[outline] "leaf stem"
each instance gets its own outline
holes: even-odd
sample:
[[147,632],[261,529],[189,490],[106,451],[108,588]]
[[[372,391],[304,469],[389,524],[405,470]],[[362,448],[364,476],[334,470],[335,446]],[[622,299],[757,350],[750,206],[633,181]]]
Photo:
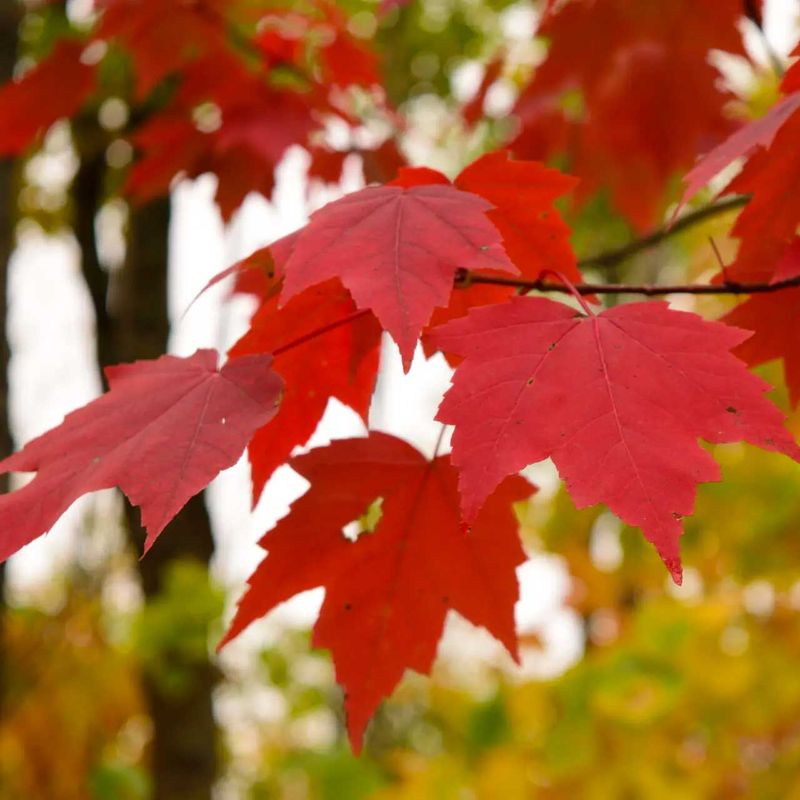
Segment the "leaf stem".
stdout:
[[594,313],[585,300],[582,294],[577,291],[576,287],[564,274],[559,271],[550,269],[546,269],[541,272],[542,276],[550,274],[556,277],[563,285],[564,289],[576,299],[585,313],[587,317],[593,317]]
[[326,325],[322,326],[275,349],[272,353],[273,356],[277,356],[339,327],[353,323],[358,319],[370,313],[370,309],[363,309],[354,312],[347,316]]
[[447,424],[443,422],[436,442],[431,460],[433,462],[438,457],[441,446],[443,442],[445,433],[447,428]]

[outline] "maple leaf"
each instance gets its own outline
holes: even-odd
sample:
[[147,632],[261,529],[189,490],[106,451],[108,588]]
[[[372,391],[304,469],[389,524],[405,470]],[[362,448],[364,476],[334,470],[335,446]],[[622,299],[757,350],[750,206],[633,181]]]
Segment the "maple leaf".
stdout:
[[582,277],[576,266],[576,258],[569,241],[570,231],[554,206],[556,200],[574,189],[579,180],[536,162],[510,159],[508,151],[496,151],[487,154],[470,164],[457,177],[453,183],[460,189],[472,192],[488,200],[494,207],[486,213],[502,235],[504,248],[512,261],[528,279],[539,279],[545,269],[561,271],[569,280],[580,281]]
[[744,156],[751,156],[742,171],[725,189],[726,194],[750,194],[751,199],[738,218],[731,232],[741,242],[736,261],[726,269],[727,278],[740,281],[764,282],[774,279],[778,263],[785,263],[785,256],[795,237],[800,219],[800,203],[794,202],[795,194],[794,188],[800,175],[800,158],[796,144],[800,131],[800,69],[797,64],[786,75],[782,84],[783,91],[789,93],[761,118],[745,126],[703,157],[684,178],[686,188],[675,215],[692,196],[723,169]]
[[656,548],[676,581],[680,582],[679,538],[682,532],[681,518],[693,512],[697,483],[720,480],[719,468],[709,454],[698,445],[698,437],[714,443],[744,441],[800,459],[800,450],[782,426],[783,414],[762,395],[770,387],[747,370],[729,351],[747,338],[750,333],[671,309],[661,301],[618,306],[595,316],[584,317],[565,305],[542,298],[519,297],[501,305],[472,310],[466,318],[448,323],[430,337],[436,345],[464,357],[437,414],[441,421],[455,425],[452,459],[459,468],[464,517],[472,519],[497,481],[533,462],[552,457],[578,508],[604,501],[623,521],[640,528]]
[[492,59],[485,67],[484,73],[479,86],[473,97],[461,108],[461,115],[467,127],[472,128],[483,118],[485,101],[488,93],[491,88],[501,76],[505,61],[503,57],[499,56]]
[[[487,215],[502,236],[504,249],[525,280],[538,280],[546,269],[557,270],[575,283],[582,280],[569,239],[570,231],[553,204],[556,199],[573,189],[577,180],[537,162],[510,159],[508,152],[502,150],[486,154],[467,166],[452,182],[455,187],[481,196],[493,205]],[[427,340],[430,328],[462,316],[472,307],[502,302],[515,292],[513,287],[478,284],[457,289],[446,307],[436,309],[423,336],[423,345],[427,356],[436,351]],[[415,186],[451,183],[444,174],[429,168],[401,168],[390,185]],[[449,355],[447,360],[454,365],[455,360]]]
[[[553,204],[557,199],[574,189],[578,180],[537,162],[511,159],[508,151],[500,150],[485,154],[466,167],[452,182],[457,189],[475,194],[487,200],[492,206],[486,213],[502,236],[504,249],[523,277],[536,281],[546,269],[561,271],[568,279],[578,282],[583,279],[576,265],[576,258],[569,241],[570,231]],[[451,183],[442,173],[428,168],[403,168],[390,184],[405,187]]]
[[351,154],[358,154],[361,159],[365,183],[385,183],[407,163],[393,139],[387,139],[374,149],[364,149],[360,147],[352,147],[347,150],[332,150],[324,146],[315,145],[307,148],[312,160],[307,171],[310,178],[316,178],[330,184],[337,184],[341,181],[346,157]]
[[769,148],[776,134],[790,116],[800,109],[800,91],[783,99],[772,107],[763,117],[748,124],[741,128],[699,160],[683,179],[686,188],[674,215],[673,219],[691,198],[713,178],[736,160],[749,154],[758,147]]
[[84,64],[80,60],[84,45],[78,41],[66,40],[58,43],[48,57],[23,75],[19,80],[7,83],[0,88],[0,118],[5,122],[0,128],[0,154],[20,154],[56,121],[71,116],[78,111],[94,89],[94,67]]
[[800,113],[794,112],[775,134],[769,149],[756,152],[749,160],[741,172],[728,186],[725,191],[731,194],[750,194],[751,198],[737,219],[730,233],[741,241],[735,262],[727,267],[729,279],[758,282],[769,281],[773,276],[778,264],[795,238],[800,220],[800,205],[795,188],[800,177],[800,149],[796,146],[800,132]]
[[[448,610],[452,608],[477,625],[485,627],[516,657],[517,649],[513,611],[519,593],[514,569],[525,560],[511,503],[528,497],[534,488],[518,475],[503,482],[487,503],[469,533],[463,530],[458,509],[457,476],[446,455],[428,461],[406,441],[375,431],[368,438],[341,440],[293,459],[289,464],[311,483],[311,489],[293,505],[290,513],[259,542],[269,553],[254,572],[221,647],[276,606],[300,592],[324,585],[325,599],[314,632],[313,645],[331,649],[338,679],[344,690],[349,734],[355,751],[359,750],[366,723],[382,699],[391,693],[406,669],[429,672]],[[342,528],[360,517],[380,497],[381,517],[374,532],[361,534],[354,543],[343,536]]]
[[406,370],[410,364],[419,335],[436,306],[447,305],[456,271],[459,267],[491,269],[514,273],[518,272],[502,249],[499,233],[485,215],[491,205],[478,196],[445,185],[426,185],[407,188],[396,186],[368,187],[331,203],[314,213],[305,228],[273,244],[271,248],[276,263],[286,277],[280,299],[283,305],[303,289],[337,276],[349,291],[359,308],[369,308],[398,344]]
[[744,14],[741,0],[712,0],[699,4],[691,0],[655,0],[643,4],[625,0],[575,0],[545,14],[537,33],[551,42],[547,55],[514,108],[522,126],[511,147],[518,156],[545,159],[567,153],[569,171],[583,180],[576,197],[580,202],[605,187],[610,193],[614,206],[639,230],[653,225],[664,205],[665,190],[674,173],[690,166],[696,156],[711,144],[724,138],[733,127],[724,110],[733,94],[722,87],[720,72],[708,62],[710,51],[717,49],[745,56],[738,24]]
[[[777,359],[783,359],[785,379],[792,406],[796,406],[800,400],[800,313],[800,289],[790,288],[768,295],[753,295],[722,318],[725,323],[753,331],[753,335],[737,347],[733,352],[750,366],[756,366]],[[791,279],[800,276],[800,237],[797,237],[785,251],[775,270],[774,282]]]
[[[800,90],[800,60],[797,60],[787,71],[781,83],[781,89],[786,95]],[[796,57],[800,57],[800,46],[791,54]]]
[[34,479],[20,489],[0,497],[0,518],[3,530],[0,557],[3,561],[23,546],[48,530],[79,495],[117,485],[142,512],[142,524],[147,530],[145,553],[167,524],[192,496],[202,490],[220,471],[234,464],[254,432],[277,413],[283,382],[270,368],[270,356],[251,356],[229,361],[218,370],[216,350],[199,350],[188,359],[171,356],[107,368],[109,392],[66,417],[59,426],[28,443],[22,450],[0,462],[0,472],[36,472]]
[[[348,325],[334,328],[275,356],[274,367],[286,382],[286,389],[276,420],[257,431],[247,448],[252,469],[253,503],[258,499],[266,482],[275,469],[284,463],[295,446],[304,444],[314,432],[332,396],[350,407],[366,421],[378,367],[381,329],[372,315],[364,315]],[[291,300],[282,310],[277,308],[277,296],[267,300],[255,314],[247,332],[231,349],[230,355],[236,357],[252,353],[270,352],[344,318],[355,311],[354,302],[338,281],[330,281],[305,291]]]
[[[145,202],[168,192],[176,176],[196,177],[207,172],[215,173],[218,180],[216,200],[224,219],[229,220],[250,192],[259,191],[269,198],[273,189],[275,168],[291,144],[303,143],[315,125],[307,99],[298,93],[273,89],[231,57],[219,55],[213,59],[199,59],[184,68],[180,90],[167,108],[138,128],[132,138],[139,155],[129,175],[125,189],[128,196],[138,202]],[[204,103],[214,103],[220,114],[219,126],[208,130],[200,130],[194,117],[196,108]]]
[[222,54],[228,49],[226,42],[226,19],[223,12],[229,11],[230,0],[198,0],[188,3],[181,0],[97,0],[102,13],[97,33],[98,40],[118,40],[132,57],[135,71],[135,92],[137,99],[142,100],[167,76],[178,71],[199,57]]

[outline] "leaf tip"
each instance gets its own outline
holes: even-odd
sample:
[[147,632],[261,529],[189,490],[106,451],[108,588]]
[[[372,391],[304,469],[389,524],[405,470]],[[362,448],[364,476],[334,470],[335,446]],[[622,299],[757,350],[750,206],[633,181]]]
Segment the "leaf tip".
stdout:
[[676,586],[681,586],[683,581],[683,572],[681,563],[679,558],[667,558],[664,562],[670,574],[672,579]]

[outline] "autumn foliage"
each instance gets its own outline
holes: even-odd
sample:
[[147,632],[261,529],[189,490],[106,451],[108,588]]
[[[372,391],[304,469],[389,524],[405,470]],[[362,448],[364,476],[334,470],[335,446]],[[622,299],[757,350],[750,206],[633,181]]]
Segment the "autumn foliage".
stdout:
[[[448,609],[455,609],[517,653],[512,611],[518,596],[515,569],[524,559],[512,506],[536,490],[517,474],[529,464],[552,458],[576,508],[603,504],[653,544],[676,582],[681,582],[680,540],[701,483],[721,480],[710,444],[745,442],[800,462],[800,451],[764,381],[747,368],[782,359],[792,405],[800,399],[800,199],[800,63],[785,73],[779,98],[763,117],[746,123],[729,113],[734,96],[708,54],[718,50],[744,58],[743,25],[759,25],[760,3],[591,0],[543,3],[538,32],[551,46],[515,99],[513,132],[450,178],[431,167],[404,164],[403,137],[407,122],[385,87],[379,56],[333,0],[265,5],[236,0],[101,0],[93,26],[63,42],[0,93],[3,154],[24,153],[57,119],[75,116],[105,93],[103,60],[121,56],[129,62],[129,99],[137,107],[128,134],[136,152],[120,191],[137,204],[168,193],[176,178],[214,173],[221,215],[229,220],[250,192],[272,195],[277,165],[292,145],[309,151],[309,174],[336,183],[348,155],[361,155],[368,185],[314,211],[305,225],[220,275],[258,300],[249,329],[226,354],[207,351],[111,368],[108,392],[0,464],[2,471],[37,473],[31,482],[0,499],[2,558],[46,532],[77,497],[116,485],[140,508],[150,547],[187,500],[248,451],[255,501],[275,469],[287,461],[311,486],[260,543],[264,550],[224,642],[298,592],[321,586],[327,591],[313,641],[332,652],[355,749],[373,712],[409,668],[429,671]],[[601,308],[607,286],[587,283],[572,246],[568,221],[601,193],[635,232],[682,218],[691,199],[737,159],[744,165],[721,193],[744,198],[730,234],[738,243],[737,256],[705,289],[750,296],[717,321],[654,299]],[[397,346],[407,370],[420,344],[428,356],[441,351],[456,370],[436,419],[454,427],[452,454],[426,458],[398,438],[376,432],[291,457],[313,433],[332,397],[367,419],[384,332]],[[462,108],[465,129],[480,123],[487,87],[502,74],[502,54],[492,61],[476,100]],[[357,135],[365,102],[387,124],[385,140],[363,145]],[[348,133],[349,147],[333,148],[323,133],[333,121]],[[384,2],[374,9],[386,17],[409,12],[404,2]],[[564,302],[522,294],[536,289],[568,296]],[[361,519],[361,535],[349,542],[341,531]]]

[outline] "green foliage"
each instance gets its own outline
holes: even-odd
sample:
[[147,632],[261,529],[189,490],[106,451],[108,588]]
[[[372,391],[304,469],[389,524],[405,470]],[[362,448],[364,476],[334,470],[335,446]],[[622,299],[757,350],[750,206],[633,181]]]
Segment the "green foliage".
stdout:
[[132,634],[132,648],[144,668],[166,691],[181,694],[189,692],[193,666],[208,660],[212,632],[218,633],[220,620],[224,607],[224,593],[211,582],[206,566],[192,560],[170,562],[162,593],[143,608],[134,623]]

